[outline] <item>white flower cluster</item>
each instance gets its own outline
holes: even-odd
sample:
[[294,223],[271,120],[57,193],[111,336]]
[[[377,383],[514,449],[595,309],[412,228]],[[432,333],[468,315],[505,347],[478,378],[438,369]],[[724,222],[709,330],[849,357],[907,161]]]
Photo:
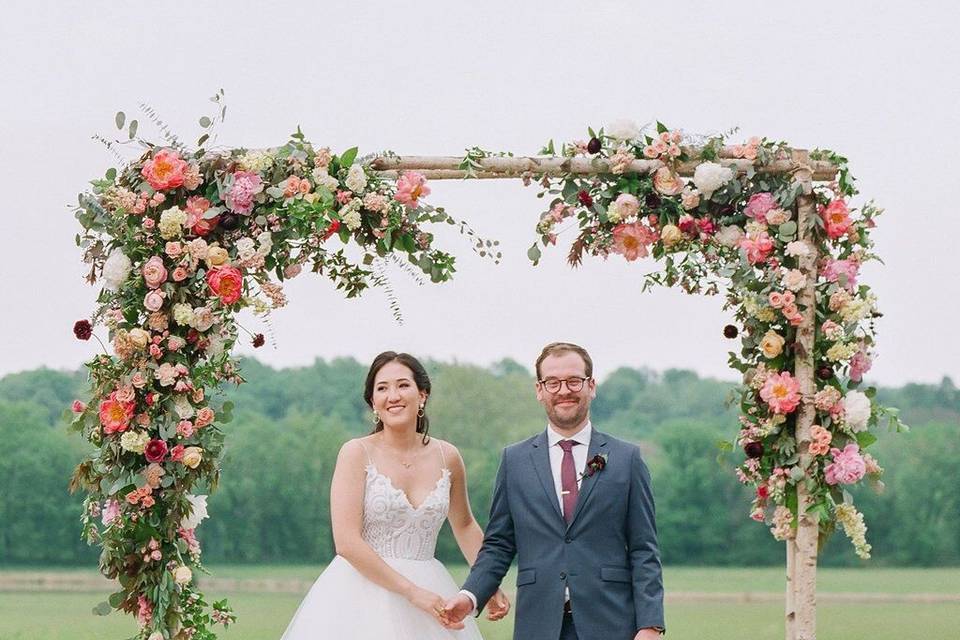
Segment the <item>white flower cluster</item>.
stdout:
[[732,170],[714,162],[703,162],[696,167],[693,178],[693,181],[698,190],[708,199],[712,196],[712,194],[734,178],[734,174]]

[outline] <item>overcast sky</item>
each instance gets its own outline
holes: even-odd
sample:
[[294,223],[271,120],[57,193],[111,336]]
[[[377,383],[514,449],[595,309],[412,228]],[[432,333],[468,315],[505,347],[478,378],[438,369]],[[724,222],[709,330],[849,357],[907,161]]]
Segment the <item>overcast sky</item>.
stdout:
[[[80,190],[114,163],[92,134],[114,135],[114,112],[139,116],[137,103],[148,102],[183,138],[195,140],[211,94],[223,87],[229,111],[218,142],[236,148],[281,145],[299,123],[312,142],[341,150],[357,145],[362,153],[388,149],[403,154],[461,155],[467,146],[534,155],[545,141],[583,138],[587,127],[626,117],[641,123],[656,119],[693,133],[713,133],[739,126],[743,137],[759,134],[801,146],[834,148],[848,157],[862,193],[886,208],[874,236],[886,265],[872,264],[862,275],[880,297],[879,356],[869,377],[885,385],[960,379],[960,347],[956,338],[958,279],[957,159],[960,82],[954,66],[960,57],[953,3],[771,2],[481,2],[166,2],[161,4],[33,1],[5,2],[0,14],[0,219],[3,223],[0,257],[0,375],[36,367],[75,368],[95,353],[96,341],[80,343],[71,336],[73,322],[92,313],[97,290],[83,283],[84,266],[72,237],[80,229],[68,208]],[[590,259],[577,271],[567,267],[560,247],[533,268],[525,258],[541,208],[535,189],[513,181],[433,182],[429,201],[466,220],[481,234],[500,240],[506,257],[499,266],[474,256],[465,238],[444,234],[444,245],[459,257],[454,282],[419,287],[400,272],[393,278],[407,322],[396,325],[382,293],[376,290],[346,302],[328,281],[306,273],[287,286],[291,305],[272,316],[276,345],[256,350],[257,357],[274,366],[309,365],[314,359],[350,355],[365,361],[387,347],[446,360],[486,364],[508,356],[530,364],[545,342],[560,339],[580,342],[592,352],[601,378],[619,366],[693,369],[701,374],[732,380],[725,353],[737,344],[722,338],[722,300],[691,297],[670,289],[641,294],[642,278],[656,263]],[[246,314],[240,321],[253,332],[266,328]]]

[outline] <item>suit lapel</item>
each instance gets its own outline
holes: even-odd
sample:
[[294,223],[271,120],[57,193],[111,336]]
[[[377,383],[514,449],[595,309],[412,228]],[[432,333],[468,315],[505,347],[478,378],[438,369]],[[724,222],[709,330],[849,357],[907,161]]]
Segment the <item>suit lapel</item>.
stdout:
[[[580,487],[577,504],[574,511],[574,515],[567,528],[572,527],[583,510],[595,487],[601,480],[603,476],[603,471],[593,473],[593,475],[584,475]],[[587,465],[595,456],[599,455],[608,454],[607,447],[607,439],[606,435],[598,431],[594,430],[592,434],[587,459]],[[588,473],[587,467],[580,472]]]
[[548,502],[557,516],[565,524],[556,493],[550,461],[549,449],[546,430],[534,439],[530,455],[532,460],[533,466],[546,495]]

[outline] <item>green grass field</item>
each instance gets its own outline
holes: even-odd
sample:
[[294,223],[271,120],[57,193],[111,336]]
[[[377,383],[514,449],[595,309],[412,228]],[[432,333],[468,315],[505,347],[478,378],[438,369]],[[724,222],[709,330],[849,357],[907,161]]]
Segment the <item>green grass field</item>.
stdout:
[[[112,614],[102,619],[89,612],[107,593],[94,592],[44,592],[0,591],[0,640],[121,640],[136,632],[132,618]],[[818,637],[822,640],[900,640],[904,639],[955,640],[960,637],[960,603],[840,603],[825,601],[818,606]],[[778,602],[748,603],[684,602],[667,603],[666,613],[670,640],[730,640],[783,638],[783,605]],[[819,592],[825,599],[828,593],[960,594],[960,569],[819,569]],[[240,618],[237,624],[219,635],[226,640],[261,640],[278,638],[300,601],[300,594],[209,592],[213,598],[228,597]],[[669,568],[664,571],[667,592],[755,593],[781,593],[783,589],[783,569]],[[272,578],[312,580],[321,568],[308,566],[264,567],[220,566],[211,569],[217,578],[261,579]],[[506,640],[512,636],[512,618],[498,623],[480,622],[485,640]],[[93,575],[87,570],[64,570],[65,575]],[[453,572],[458,579],[465,573],[465,567],[454,567]],[[0,571],[8,576],[22,570]]]

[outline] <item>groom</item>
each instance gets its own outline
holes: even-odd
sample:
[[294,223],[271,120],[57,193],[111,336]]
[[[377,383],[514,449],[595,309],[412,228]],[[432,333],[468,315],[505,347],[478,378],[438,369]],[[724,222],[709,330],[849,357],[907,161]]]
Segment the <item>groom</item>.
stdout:
[[549,424],[544,432],[504,450],[496,481],[489,520],[482,548],[460,594],[446,603],[444,619],[455,624],[472,612],[481,610],[495,592],[516,555],[518,559],[516,618],[514,636],[515,640],[658,640],[664,629],[662,579],[649,474],[637,447],[592,429],[588,411],[596,390],[590,356],[581,346],[560,342],[546,345],[536,362],[537,397],[545,409]]

